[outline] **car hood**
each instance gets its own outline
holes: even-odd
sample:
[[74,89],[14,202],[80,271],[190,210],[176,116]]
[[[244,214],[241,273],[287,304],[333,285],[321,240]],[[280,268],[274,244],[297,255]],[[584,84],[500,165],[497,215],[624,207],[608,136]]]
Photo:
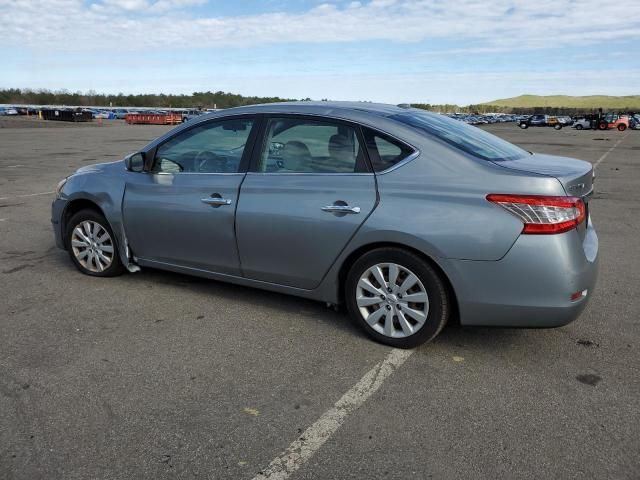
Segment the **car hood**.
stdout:
[[106,173],[110,172],[124,168],[124,160],[119,160],[114,162],[109,162],[94,164],[79,168],[75,173],[77,174],[94,173]]

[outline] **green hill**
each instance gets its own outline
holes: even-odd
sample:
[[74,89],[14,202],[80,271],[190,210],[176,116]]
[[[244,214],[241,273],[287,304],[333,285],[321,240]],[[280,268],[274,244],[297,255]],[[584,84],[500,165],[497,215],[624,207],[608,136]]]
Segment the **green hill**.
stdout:
[[495,100],[483,103],[483,105],[488,105],[512,108],[533,108],[537,107],[550,108],[562,108],[593,109],[602,108],[606,110],[624,110],[631,109],[640,110],[640,95],[624,96],[609,96],[603,95],[581,96],[554,95],[550,96],[528,95],[522,95],[515,97]]

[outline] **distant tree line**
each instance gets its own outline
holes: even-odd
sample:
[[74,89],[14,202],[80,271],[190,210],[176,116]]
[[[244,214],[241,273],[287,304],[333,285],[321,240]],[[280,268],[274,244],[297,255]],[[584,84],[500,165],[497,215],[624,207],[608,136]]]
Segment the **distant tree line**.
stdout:
[[195,92],[191,95],[155,94],[100,94],[93,91],[83,92],[70,92],[66,90],[51,91],[44,89],[34,90],[13,88],[0,90],[0,104],[55,105],[120,107],[124,106],[139,107],[210,108],[227,108],[260,103],[270,103],[291,100],[278,97],[261,97],[253,96],[249,97],[221,91],[213,92]]
[[[268,97],[246,96],[220,91],[195,92],[190,95],[156,94],[101,94],[91,90],[86,92],[71,92],[65,89],[53,91],[44,89],[33,90],[27,89],[9,88],[11,89],[0,89],[0,104],[54,105],[120,107],[197,108],[227,108],[262,103],[269,103],[296,100],[277,97]],[[597,113],[597,109],[587,108],[543,107],[513,107],[482,104],[463,106],[452,104],[411,104],[415,107],[435,112],[448,113],[454,112],[475,114],[494,113],[541,114],[560,115],[575,115],[593,113]],[[619,111],[630,111],[638,109],[627,108]]]

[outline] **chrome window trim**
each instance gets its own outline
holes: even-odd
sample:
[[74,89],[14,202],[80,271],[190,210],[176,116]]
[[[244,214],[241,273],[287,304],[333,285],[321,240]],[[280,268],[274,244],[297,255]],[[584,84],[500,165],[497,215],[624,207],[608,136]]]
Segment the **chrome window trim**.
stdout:
[[153,175],[213,175],[234,176],[241,176],[246,174],[246,172],[144,172]]
[[[409,155],[399,162],[392,166],[380,172],[376,172],[376,175],[383,175],[391,172],[401,167],[419,157],[421,153],[418,149],[414,149],[414,152]],[[405,143],[407,142],[402,142]]]
[[304,175],[307,176],[374,176],[375,174],[371,172],[348,172],[350,173],[342,172],[282,172],[277,171],[273,172],[247,172],[247,175],[252,175],[271,176],[275,175],[296,176]]

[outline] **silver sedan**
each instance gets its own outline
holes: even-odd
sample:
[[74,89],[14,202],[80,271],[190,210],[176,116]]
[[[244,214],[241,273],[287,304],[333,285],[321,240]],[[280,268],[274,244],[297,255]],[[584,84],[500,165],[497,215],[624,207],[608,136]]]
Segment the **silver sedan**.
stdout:
[[181,125],[123,160],[82,168],[61,182],[51,211],[57,246],[66,249],[78,269],[87,275],[107,277],[146,268],[163,269],[345,305],[352,319],[377,341],[406,349],[433,339],[453,317],[465,325],[556,327],[574,320],[584,308],[596,282],[598,240],[588,213],[594,172],[589,162],[531,153],[467,124],[409,107],[362,103],[300,102],[242,107],[208,114]]

